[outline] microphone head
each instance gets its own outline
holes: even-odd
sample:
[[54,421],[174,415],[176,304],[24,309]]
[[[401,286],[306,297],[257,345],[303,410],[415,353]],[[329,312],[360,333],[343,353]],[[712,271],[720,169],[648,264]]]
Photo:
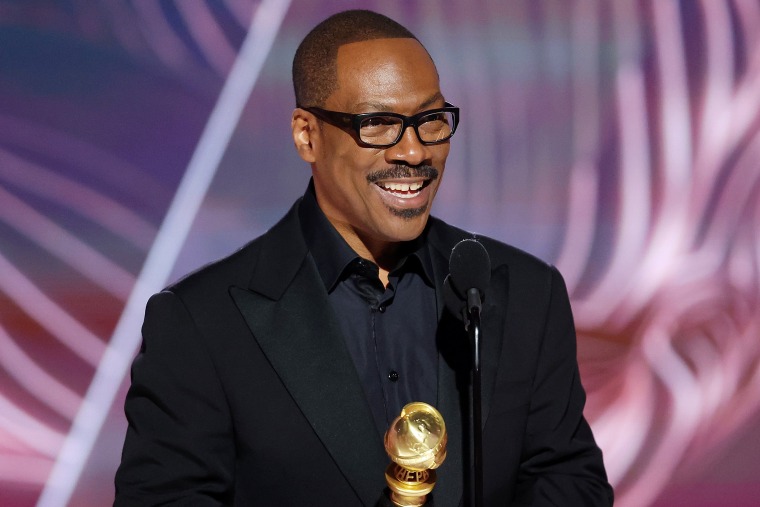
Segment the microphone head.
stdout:
[[470,289],[475,288],[482,296],[490,281],[491,269],[490,258],[484,246],[475,239],[466,239],[459,242],[452,250],[449,267],[450,271],[451,281],[460,296],[464,296]]

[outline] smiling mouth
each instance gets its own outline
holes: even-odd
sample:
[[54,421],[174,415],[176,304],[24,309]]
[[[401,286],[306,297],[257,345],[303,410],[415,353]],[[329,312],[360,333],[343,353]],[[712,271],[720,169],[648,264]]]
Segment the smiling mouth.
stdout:
[[399,198],[406,199],[411,199],[419,195],[423,189],[431,183],[432,179],[428,179],[419,181],[407,182],[380,181],[375,183],[381,189]]
[[405,164],[400,164],[392,167],[377,171],[367,175],[367,181],[374,184],[389,196],[399,199],[411,200],[420,196],[423,192],[439,175],[439,171],[435,168],[429,165],[423,165],[412,167]]

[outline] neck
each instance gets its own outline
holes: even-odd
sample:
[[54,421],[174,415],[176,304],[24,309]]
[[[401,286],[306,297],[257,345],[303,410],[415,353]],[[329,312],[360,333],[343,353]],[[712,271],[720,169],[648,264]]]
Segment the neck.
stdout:
[[379,266],[382,271],[384,269],[388,271],[395,267],[401,257],[402,243],[394,242],[369,241],[356,235],[353,235],[348,237],[344,237],[351,248],[360,256],[373,262]]
[[361,257],[371,261],[378,265],[379,269],[379,276],[382,283],[387,286],[389,273],[398,263],[403,253],[402,243],[398,242],[390,242],[374,240],[370,238],[363,237],[351,228],[347,229],[336,225],[338,231],[352,249]]

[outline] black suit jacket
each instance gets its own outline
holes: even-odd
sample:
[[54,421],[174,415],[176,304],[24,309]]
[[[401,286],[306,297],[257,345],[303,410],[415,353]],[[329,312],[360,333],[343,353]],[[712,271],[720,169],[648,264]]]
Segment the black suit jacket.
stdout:
[[[371,506],[382,498],[387,457],[322,282],[301,234],[297,205],[268,232],[229,257],[204,268],[149,299],[143,330],[143,343],[132,369],[132,383],[125,405],[129,426],[116,482],[116,505]],[[582,413],[585,397],[578,375],[573,322],[564,283],[556,269],[518,250],[487,238],[479,238],[490,254],[493,271],[483,310],[482,357],[484,498],[486,505],[551,505],[574,506],[611,505],[612,497],[599,452]],[[463,495],[463,426],[466,412],[468,351],[462,325],[444,309],[441,293],[452,247],[469,234],[431,217],[425,232],[433,260],[440,321],[438,332],[439,355],[437,404],[449,431],[448,457],[439,471],[434,495],[436,507],[459,506]]]

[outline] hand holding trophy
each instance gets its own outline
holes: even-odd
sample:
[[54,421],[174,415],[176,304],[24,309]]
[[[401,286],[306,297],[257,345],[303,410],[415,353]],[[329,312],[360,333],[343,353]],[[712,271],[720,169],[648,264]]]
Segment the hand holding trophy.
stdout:
[[411,507],[424,505],[427,496],[433,489],[436,479],[435,469],[442,464],[446,456],[447,433],[444,421],[440,413],[430,405],[420,402],[414,402],[404,406],[399,416],[391,424],[385,435],[384,443],[386,451],[392,461],[387,468],[385,474],[387,484],[391,491],[391,499],[398,507]]

